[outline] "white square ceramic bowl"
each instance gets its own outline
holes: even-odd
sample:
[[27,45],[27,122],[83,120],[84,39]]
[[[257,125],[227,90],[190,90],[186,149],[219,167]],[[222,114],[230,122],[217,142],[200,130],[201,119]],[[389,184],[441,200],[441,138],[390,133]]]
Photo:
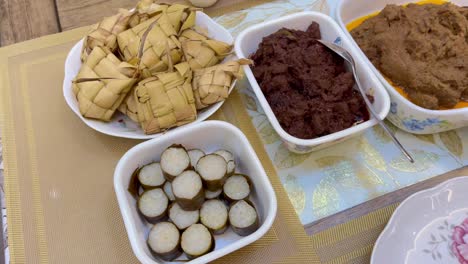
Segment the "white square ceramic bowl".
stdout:
[[[316,12],[301,12],[295,14],[258,24],[247,29],[240,33],[235,42],[235,50],[238,57],[243,58],[247,58],[255,53],[263,38],[277,31],[282,28],[286,28],[300,30],[306,30],[310,24],[314,21],[320,25],[321,35],[323,40],[336,43],[348,50],[355,60],[358,74],[362,83],[368,94],[374,95],[374,107],[380,118],[384,119],[390,109],[390,101],[387,93],[382,85],[365,63],[362,57],[333,19],[326,15]],[[348,139],[361,133],[365,130],[377,124],[377,120],[373,118],[360,124],[341,131],[314,139],[301,139],[293,136],[286,132],[280,125],[264,95],[249,66],[244,66],[244,70],[249,81],[264,111],[270,122],[290,151],[298,153],[305,153],[317,150]]]
[[[375,0],[371,1],[365,0],[341,0],[338,4],[336,11],[336,18],[340,26],[345,32],[346,36],[350,39],[360,55],[363,57],[366,63],[372,70],[384,85],[390,95],[391,105],[390,113],[387,117],[390,121],[401,129],[414,134],[428,134],[437,133],[465,126],[468,126],[468,108],[448,110],[431,110],[420,107],[411,102],[398,93],[395,89],[374,66],[358,46],[346,28],[346,25],[355,20],[364,16],[380,11],[388,4],[396,4],[400,5],[416,1],[400,0]],[[453,3],[460,6],[468,6],[468,0],[452,0]]]
[[[63,94],[68,105],[75,114],[87,125],[93,129],[102,133],[118,137],[138,139],[148,139],[160,136],[162,133],[146,135],[137,123],[131,120],[126,116],[117,110],[110,122],[105,122],[86,118],[81,115],[76,97],[72,90],[72,81],[78,73],[82,64],[80,57],[83,43],[81,39],[71,50],[68,55],[65,64],[65,73],[63,85]],[[201,11],[197,11],[196,16],[196,26],[207,29],[209,37],[232,44],[234,41],[231,34],[223,27],[217,23],[207,15]],[[184,126],[189,126],[205,120],[218,110],[224,102],[223,101],[215,104],[203,110],[198,112],[198,116],[195,121]],[[173,128],[165,133],[170,133],[180,128]],[[231,56],[224,61],[232,60],[234,56]],[[235,87],[235,81],[231,86],[230,91]]]
[[132,173],[138,167],[159,159],[162,152],[169,146],[175,143],[183,145],[188,148],[199,148],[207,152],[211,152],[221,148],[231,151],[236,159],[236,171],[250,176],[254,187],[251,198],[257,209],[260,221],[260,225],[258,230],[246,237],[237,236],[230,228],[222,235],[215,236],[216,247],[213,252],[188,262],[194,264],[207,263],[247,245],[259,239],[270,229],[276,216],[277,206],[276,196],[269,180],[255,152],[246,137],[239,129],[228,123],[219,121],[207,121],[194,125],[184,127],[164,136],[141,143],[128,151],[117,164],[114,175],[114,186],[121,212],[132,248],[139,261],[145,264],[164,263],[164,261],[154,258],[150,252],[146,243],[147,235],[151,226],[138,212],[135,199],[127,190]]

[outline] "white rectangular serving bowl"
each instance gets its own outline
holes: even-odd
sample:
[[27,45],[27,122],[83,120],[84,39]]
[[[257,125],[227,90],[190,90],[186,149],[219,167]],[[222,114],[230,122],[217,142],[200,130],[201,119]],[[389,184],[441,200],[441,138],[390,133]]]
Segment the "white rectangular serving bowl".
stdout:
[[[346,28],[346,25],[357,19],[381,10],[388,4],[396,4],[400,5],[410,3],[416,1],[400,0],[376,0],[372,1],[364,0],[341,0],[338,4],[336,11],[336,18],[340,26],[368,65],[384,85],[390,95],[391,105],[390,112],[387,117],[390,121],[401,129],[413,134],[432,134],[450,130],[465,126],[468,126],[468,108],[445,110],[429,110],[416,105],[398,93],[395,89],[374,66],[359,47]],[[468,0],[453,0],[452,3],[461,6],[468,6]]]
[[162,152],[172,144],[181,144],[188,148],[200,148],[208,153],[221,149],[229,150],[235,155],[236,171],[250,176],[254,187],[251,196],[251,200],[255,205],[259,215],[260,222],[259,229],[253,233],[245,237],[238,236],[229,228],[224,234],[215,236],[216,246],[214,251],[187,262],[193,264],[207,263],[243,247],[261,238],[271,227],[275,218],[277,209],[277,200],[271,184],[254,150],[245,136],[239,129],[229,123],[218,121],[207,121],[176,130],[171,133],[139,144],[131,149],[121,158],[116,167],[114,175],[114,187],[118,202],[133,251],[142,264],[167,263],[152,256],[146,243],[148,233],[151,226],[138,212],[135,198],[127,190],[132,173],[139,167],[154,161],[158,161]]
[[[236,53],[239,58],[247,58],[255,53],[263,38],[277,31],[282,28],[301,30],[306,30],[310,24],[314,21],[320,25],[321,35],[323,40],[336,43],[348,50],[353,57],[356,63],[357,71],[363,86],[368,93],[374,95],[374,107],[380,118],[384,119],[389,111],[390,105],[389,97],[385,89],[365,63],[362,57],[351,43],[335,21],[330,17],[321,13],[308,11],[306,12],[301,12],[262,23],[252,26],[240,33],[235,42],[235,49]],[[293,136],[288,133],[282,128],[273,112],[251,70],[249,66],[244,66],[244,70],[249,81],[264,111],[270,122],[290,151],[298,153],[306,153],[324,148],[358,135],[367,129],[377,124],[377,120],[374,118],[360,124],[341,131],[314,139],[301,139]]]

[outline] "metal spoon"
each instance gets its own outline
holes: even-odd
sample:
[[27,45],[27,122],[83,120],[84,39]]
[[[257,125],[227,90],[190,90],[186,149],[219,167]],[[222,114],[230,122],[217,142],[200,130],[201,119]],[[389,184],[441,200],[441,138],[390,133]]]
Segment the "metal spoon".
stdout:
[[414,163],[414,160],[407,150],[406,150],[375,111],[372,104],[369,100],[362,86],[357,74],[354,60],[347,50],[335,44],[321,40],[317,40],[317,41],[343,58],[351,67],[358,89],[362,96],[372,116],[377,119],[378,123],[391,138],[400,150],[411,163]]

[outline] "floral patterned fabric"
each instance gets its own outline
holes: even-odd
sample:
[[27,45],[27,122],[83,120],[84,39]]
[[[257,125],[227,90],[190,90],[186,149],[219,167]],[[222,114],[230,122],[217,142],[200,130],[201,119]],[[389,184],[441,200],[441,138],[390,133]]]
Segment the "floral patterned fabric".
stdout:
[[[308,154],[301,155],[292,153],[287,150],[270,124],[247,81],[243,79],[237,87],[244,97],[244,102],[271,159],[275,165],[286,190],[303,224],[307,224],[334,213],[339,212],[376,197],[443,173],[468,165],[468,128],[454,130],[438,134],[424,135],[409,134],[387,122],[400,140],[411,152],[416,160],[416,164],[409,164],[380,127],[369,129],[364,134],[331,147]],[[337,0],[280,0],[218,17],[216,21],[228,29],[236,37],[241,31],[250,26],[264,21],[304,10],[318,11],[329,14],[334,8]],[[433,124],[444,126],[444,121],[436,119],[416,120],[410,118],[404,121],[404,125],[416,131]],[[398,111],[395,103],[390,111]]]

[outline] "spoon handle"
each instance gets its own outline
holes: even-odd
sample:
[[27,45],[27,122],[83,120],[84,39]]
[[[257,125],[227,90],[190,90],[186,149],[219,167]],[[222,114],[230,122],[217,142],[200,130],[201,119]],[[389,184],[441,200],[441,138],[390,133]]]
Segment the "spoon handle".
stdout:
[[356,66],[353,57],[349,53],[349,52],[340,46],[336,45],[337,44],[327,42],[319,39],[317,41],[340,56],[351,66],[353,75],[355,79],[358,89],[366,104],[369,111],[373,117],[377,120],[379,124],[390,137],[400,150],[411,163],[414,163],[414,159],[412,157],[409,153],[402,145],[375,111],[372,104],[368,98],[364,90],[361,85],[361,83],[356,71]]
[[361,83],[356,71],[356,67],[355,66],[354,61],[351,61],[351,66],[356,83],[358,87],[358,89],[362,96],[372,116],[378,121],[379,125],[383,128],[387,135],[389,135],[392,140],[397,146],[400,150],[411,163],[414,163],[414,160],[407,150],[405,149],[399,141],[388,127],[378,115],[373,108],[372,104],[368,98],[366,94],[361,85]]

